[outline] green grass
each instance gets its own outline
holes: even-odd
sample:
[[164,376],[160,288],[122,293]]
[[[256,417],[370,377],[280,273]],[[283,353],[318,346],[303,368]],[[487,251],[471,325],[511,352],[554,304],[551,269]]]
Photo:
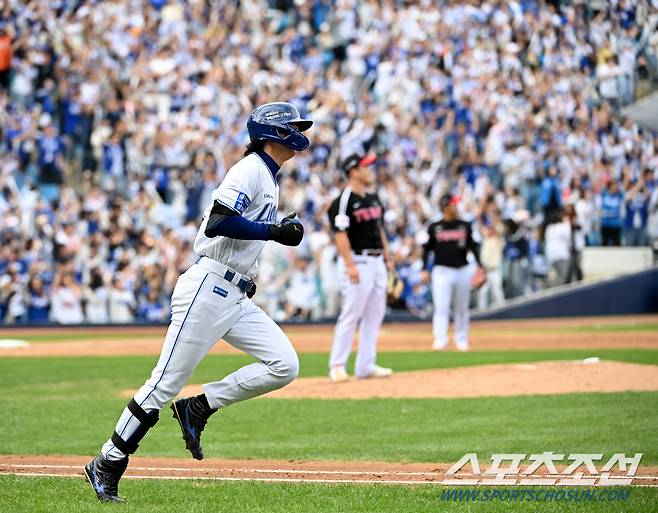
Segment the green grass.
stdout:
[[123,504],[99,504],[82,478],[39,478],[0,476],[0,503],[3,513],[60,513],[110,511],[125,513],[207,512],[300,513],[348,512],[353,513],[435,513],[441,511],[479,513],[571,513],[617,513],[621,512],[644,513],[655,512],[658,499],[658,489],[632,489],[627,501],[593,502],[516,502],[504,501],[448,502],[441,499],[442,486],[347,485],[343,484],[327,485],[244,482],[173,481],[155,480],[140,481],[126,480],[121,484],[121,492],[128,500]]
[[654,322],[634,322],[614,324],[600,323],[593,322],[592,324],[559,326],[552,326],[549,321],[546,326],[539,326],[535,325],[527,326],[522,325],[479,328],[476,323],[473,327],[473,332],[478,333],[485,333],[498,332],[502,333],[511,332],[527,332],[530,339],[532,333],[542,332],[547,333],[596,333],[609,332],[614,333],[637,332],[658,332],[658,323]]
[[[485,460],[492,452],[513,453],[534,453],[547,451],[585,453],[645,453],[643,464],[658,464],[658,440],[655,436],[658,406],[658,393],[625,393],[621,394],[581,394],[503,398],[340,401],[262,399],[234,405],[212,418],[204,434],[205,453],[211,457],[255,459],[372,460],[437,462],[454,462],[467,452],[476,452]],[[7,403],[13,416],[0,419],[0,452],[23,454],[94,454],[111,432],[126,400],[111,399],[99,402],[94,399],[57,400],[42,398],[24,406],[12,399]],[[142,443],[139,454],[187,457],[177,426],[166,409],[160,422]]]
[[[30,334],[23,336],[18,332],[14,332],[10,338],[16,338],[33,343],[67,342],[78,341],[111,340],[131,340],[154,339],[160,339],[164,337],[165,329],[163,328],[160,335],[154,332],[149,332],[129,331],[122,328],[113,333],[108,332],[102,333],[91,331],[80,331],[74,330],[69,332],[57,333]],[[0,330],[0,337],[2,333]]]
[[562,331],[575,332],[640,332],[645,331],[654,332],[658,332],[658,323],[654,322],[648,322],[650,323],[600,324],[594,323],[589,325],[566,327],[560,330]]
[[[467,452],[481,452],[486,459],[491,452],[541,452],[549,450],[569,452],[644,452],[643,464],[658,463],[658,440],[654,435],[658,419],[658,393],[638,393],[474,398],[466,399],[291,400],[261,399],[233,405],[212,419],[204,436],[204,448],[213,457],[250,458],[348,459],[401,461],[452,462]],[[127,399],[116,396],[122,389],[139,387],[155,362],[156,357],[129,357],[81,358],[6,358],[0,361],[0,382],[5,410],[12,414],[0,416],[0,454],[93,454],[109,435]],[[384,353],[379,361],[401,370],[501,362],[580,358],[592,355],[655,364],[658,351],[642,350],[461,353]],[[143,443],[140,454],[186,456],[174,422],[165,408],[161,421]],[[240,355],[212,355],[203,362],[191,382],[200,382],[219,378],[250,360]],[[302,355],[303,375],[324,375],[327,355]]]
[[[377,460],[400,462],[456,462],[465,452],[476,452],[483,461],[493,453],[532,453],[548,451],[571,453],[603,453],[606,460],[614,453],[644,453],[643,465],[658,465],[658,392],[451,399],[297,400],[260,399],[233,405],[212,418],[204,434],[204,450],[209,457],[250,459]],[[121,491],[130,501],[121,505],[98,504],[83,479],[0,476],[0,513],[121,511],[126,513],[185,512],[372,512],[543,513],[566,512],[605,513],[658,511],[658,489],[633,488],[628,502],[442,502],[440,486],[346,485],[202,481],[124,480]],[[123,356],[119,357],[25,358],[0,358],[0,386],[4,415],[0,416],[0,454],[94,454],[109,435],[127,399],[116,396],[122,389],[139,387],[155,364],[157,356]],[[590,356],[658,366],[658,350],[593,350],[517,351],[457,353],[382,353],[378,361],[399,371],[512,362],[583,359]],[[165,408],[162,419],[140,446],[139,455],[189,457],[183,446],[177,426]],[[203,361],[190,382],[197,383],[217,379],[252,360],[243,355],[211,355]],[[326,354],[305,354],[301,356],[303,376],[326,375]]]
[[[86,386],[90,380],[104,387],[136,388],[144,381],[157,361],[158,356],[82,357],[0,358],[0,388],[11,387],[14,393],[27,392],[31,394],[40,389],[51,392],[54,386],[74,393],[77,387]],[[581,350],[510,351],[477,351],[465,353],[451,352],[400,352],[380,353],[378,360],[381,364],[393,367],[396,371],[405,371],[438,368],[450,368],[489,364],[531,362],[553,360],[576,360],[594,356],[604,359],[643,364],[658,365],[658,349],[585,349]],[[248,355],[208,355],[198,367],[191,379],[190,383],[200,383],[215,380],[252,361]],[[327,355],[320,353],[300,354],[302,377],[322,376],[327,374]]]

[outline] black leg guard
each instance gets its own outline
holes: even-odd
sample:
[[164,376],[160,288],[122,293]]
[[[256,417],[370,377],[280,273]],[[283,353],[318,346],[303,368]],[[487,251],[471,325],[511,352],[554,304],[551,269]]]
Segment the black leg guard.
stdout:
[[137,450],[139,443],[144,437],[150,428],[152,428],[159,421],[159,411],[154,410],[149,413],[142,409],[133,397],[127,406],[129,410],[140,423],[137,428],[127,440],[122,439],[120,435],[115,431],[111,438],[113,444],[122,452],[127,455],[132,454]]

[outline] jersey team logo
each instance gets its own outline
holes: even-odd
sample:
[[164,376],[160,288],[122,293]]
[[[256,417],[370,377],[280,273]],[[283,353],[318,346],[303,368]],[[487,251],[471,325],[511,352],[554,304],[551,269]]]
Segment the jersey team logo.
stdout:
[[357,222],[376,220],[381,218],[383,212],[381,206],[373,206],[369,207],[364,207],[359,209],[353,210],[352,214]]
[[235,207],[234,205],[235,210],[241,214],[247,209],[251,202],[246,193],[240,192],[237,197],[235,203]]

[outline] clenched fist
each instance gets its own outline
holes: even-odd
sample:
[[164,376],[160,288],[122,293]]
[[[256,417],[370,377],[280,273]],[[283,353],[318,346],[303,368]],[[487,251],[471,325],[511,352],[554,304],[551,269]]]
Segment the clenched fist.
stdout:
[[281,244],[289,246],[298,246],[302,241],[304,233],[304,228],[300,221],[295,217],[298,215],[294,211],[284,218],[281,223],[268,225],[269,231],[269,240],[273,240]]

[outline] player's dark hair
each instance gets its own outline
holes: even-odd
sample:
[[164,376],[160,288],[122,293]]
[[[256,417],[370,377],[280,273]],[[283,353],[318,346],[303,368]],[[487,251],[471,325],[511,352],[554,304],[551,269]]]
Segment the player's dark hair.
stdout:
[[265,141],[261,140],[253,140],[255,141],[250,141],[247,145],[244,153],[243,156],[246,156],[252,153],[254,153],[258,151],[262,151],[264,149]]

